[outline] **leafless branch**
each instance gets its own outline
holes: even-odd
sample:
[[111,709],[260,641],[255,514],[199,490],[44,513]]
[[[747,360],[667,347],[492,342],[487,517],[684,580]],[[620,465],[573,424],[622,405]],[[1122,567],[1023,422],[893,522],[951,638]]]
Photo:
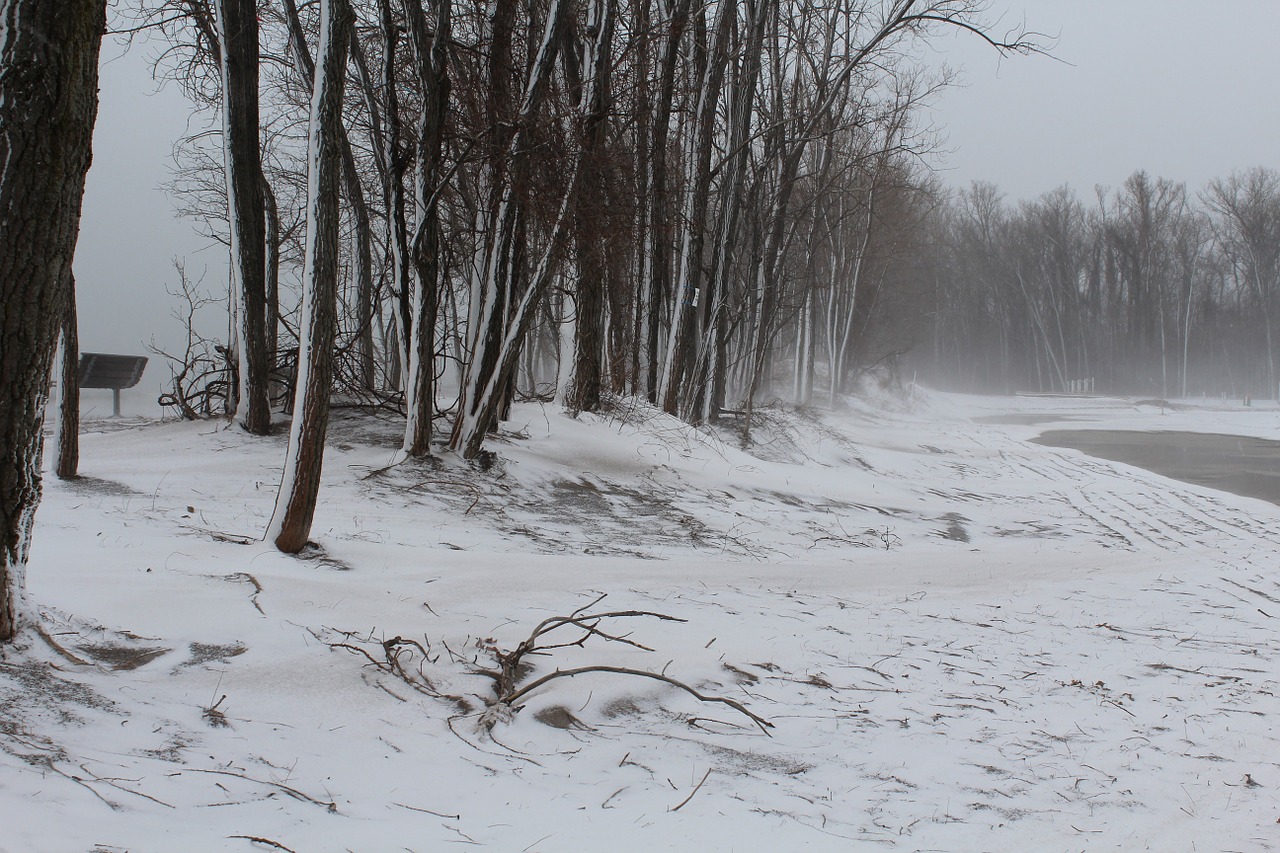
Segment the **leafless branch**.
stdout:
[[296,853],[291,849],[275,841],[261,836],[241,835],[230,835],[228,839],[244,839],[256,844],[260,844],[272,847],[290,853]]
[[268,780],[259,780],[242,773],[225,770],[194,768],[186,768],[185,772],[195,772],[234,777],[260,785],[277,788],[296,800],[309,803],[323,807],[331,813],[338,813],[336,803],[332,801],[322,801],[289,786],[281,783]]
[[755,714],[736,701],[729,698],[704,694],[683,682],[662,674],[636,669],[603,665],[595,665],[566,670],[558,670],[544,676],[517,690],[507,698],[507,704],[517,702],[535,689],[557,678],[570,677],[593,672],[613,673],[653,679],[678,688],[690,694],[700,701],[708,703],[721,703],[738,711],[749,718],[766,734],[770,734],[768,729],[773,728],[773,724]]

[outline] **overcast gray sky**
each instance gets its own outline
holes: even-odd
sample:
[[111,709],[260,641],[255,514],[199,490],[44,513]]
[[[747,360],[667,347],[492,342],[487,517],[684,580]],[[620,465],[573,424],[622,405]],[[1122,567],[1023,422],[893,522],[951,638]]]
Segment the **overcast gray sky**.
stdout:
[[[1280,116],[1276,89],[1280,82],[1280,0],[992,0],[991,16],[1007,28],[1022,24],[1056,37],[1052,58],[1033,56],[1002,59],[972,36],[943,36],[936,41],[936,57],[962,71],[963,85],[939,96],[932,120],[946,129],[948,154],[939,162],[946,183],[962,186],[975,179],[993,181],[1012,199],[1029,198],[1068,182],[1086,199],[1096,183],[1115,187],[1136,169],[1188,183],[1194,193],[1209,179],[1258,164],[1280,169]],[[187,131],[189,108],[172,86],[156,93],[141,49],[122,57],[118,45],[104,45],[102,98],[76,264],[83,350],[140,353],[153,336],[171,347],[181,332],[169,314],[176,304],[164,291],[175,279],[171,258],[183,257],[194,274],[206,273],[210,289],[225,293],[225,250],[209,246],[187,223],[175,219],[160,185],[166,180],[173,141]],[[154,360],[143,382],[148,397],[167,376],[167,368]]]
[[940,56],[963,69],[963,85],[941,95],[933,117],[949,136],[944,179],[960,186],[978,178],[998,184],[1013,199],[1031,198],[1067,182],[1087,197],[1096,183],[1114,187],[1138,169],[1188,184],[1193,193],[1212,178],[1257,165],[1280,168],[1280,49],[1280,0],[994,0],[991,13],[1009,27],[1021,23],[1056,37],[1052,59],[1041,56],[1001,58],[973,37],[956,35],[937,41]]

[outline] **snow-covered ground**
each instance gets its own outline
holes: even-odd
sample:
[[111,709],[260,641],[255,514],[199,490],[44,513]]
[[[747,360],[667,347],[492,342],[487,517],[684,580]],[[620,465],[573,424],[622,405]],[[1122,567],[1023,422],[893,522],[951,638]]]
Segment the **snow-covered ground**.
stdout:
[[[258,541],[273,503],[285,439],[254,439],[218,423],[87,423],[79,482],[45,481],[28,583],[54,644],[32,637],[0,656],[0,851],[427,851],[472,847],[499,851],[1060,850],[1258,851],[1280,848],[1280,743],[1272,722],[1280,708],[1280,508],[1027,441],[1046,428],[1084,427],[1280,436],[1280,411],[1220,403],[1167,408],[1114,399],[966,397],[920,392],[851,403],[840,414],[768,409],[750,452],[635,405],[575,420],[549,407],[521,405],[486,471],[447,458],[386,468],[399,444],[395,421],[343,415],[332,428],[313,553],[293,559]],[[527,694],[513,717],[488,710],[494,651],[512,651],[544,618],[584,614],[542,639],[555,648],[517,673],[521,685],[559,669],[603,665],[663,674],[709,696],[730,699],[772,724],[766,731],[737,709],[640,676],[598,672],[554,679]],[[592,622],[586,613],[638,610],[677,618],[625,616]]]

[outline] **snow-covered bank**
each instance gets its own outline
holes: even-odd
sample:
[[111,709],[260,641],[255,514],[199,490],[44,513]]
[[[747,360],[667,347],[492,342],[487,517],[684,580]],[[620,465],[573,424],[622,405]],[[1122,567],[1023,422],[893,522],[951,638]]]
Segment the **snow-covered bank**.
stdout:
[[[437,850],[454,843],[496,850],[1262,850],[1280,846],[1280,755],[1275,734],[1280,509],[1026,441],[1055,418],[1090,427],[1199,430],[1275,437],[1277,411],[1167,410],[1115,400],[921,396],[854,404],[842,415],[769,411],[751,455],[642,408],[573,420],[549,408],[525,406],[486,473],[452,460],[385,468],[398,445],[395,423],[349,417],[334,426],[315,534],[323,549],[300,561],[256,541],[271,509],[284,439],[257,440],[213,424],[165,424],[85,435],[81,483],[49,483],[33,547],[30,585],[60,643],[98,666],[75,666],[37,641],[0,661],[0,850],[273,850],[251,836],[297,851]],[[491,683],[471,670],[488,663],[487,644],[511,650],[543,619],[587,605],[606,593],[598,609],[655,611],[687,622],[637,617],[609,628],[654,651],[595,639],[535,661],[538,673],[596,663],[665,673],[706,693],[732,698],[774,724],[767,735],[742,715],[649,680],[602,673],[553,680],[489,737],[474,726]],[[397,635],[430,645],[432,684],[465,703],[423,695],[335,641],[373,651]]]

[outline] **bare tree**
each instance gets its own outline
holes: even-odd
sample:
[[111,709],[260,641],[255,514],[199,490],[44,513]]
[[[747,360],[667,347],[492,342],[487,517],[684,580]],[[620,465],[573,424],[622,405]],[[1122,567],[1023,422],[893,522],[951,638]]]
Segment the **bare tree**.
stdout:
[[[353,10],[363,16],[350,45],[360,98],[347,103],[343,117],[344,242],[340,266],[355,279],[357,296],[338,303],[337,373],[341,392],[405,411],[405,456],[429,453],[434,416],[448,413],[451,450],[473,458],[520,393],[561,400],[574,410],[595,410],[608,391],[643,394],[689,422],[714,421],[729,401],[748,411],[794,353],[810,386],[825,352],[838,387],[866,351],[889,301],[909,276],[888,267],[916,239],[881,222],[915,222],[922,208],[894,183],[921,184],[898,148],[920,150],[910,128],[913,72],[905,46],[948,25],[975,32],[1003,51],[1035,49],[1021,34],[995,40],[982,31],[982,0],[788,0],[783,4],[754,0],[557,0],[460,5],[449,0],[378,0]],[[295,63],[267,63],[261,68],[266,200],[276,197],[285,288],[303,253],[288,242],[290,212],[302,209],[300,115],[315,34],[316,3],[260,3],[262,56],[294,55]],[[191,58],[191,91],[223,101],[209,70],[221,66],[223,48],[211,10],[239,0],[145,0],[166,13],[157,21],[187,44],[175,54]],[[381,339],[389,387],[371,395],[375,330]],[[225,176],[206,172],[203,191],[226,215]],[[457,402],[440,399],[440,370],[457,370]],[[814,278],[840,283],[838,298],[825,299]],[[841,217],[841,228],[825,231],[820,211]],[[297,328],[288,307],[281,314],[285,335]]]
[[307,544],[319,490],[332,387],[339,253],[338,205],[342,157],[342,107],[347,61],[354,16],[349,0],[321,0],[319,59],[312,88],[308,158],[308,209],[304,258],[304,288],[301,314],[297,395],[282,480],[268,536],[285,553],[297,553]]
[[1280,319],[1280,173],[1260,167],[1211,182],[1204,196],[1205,203],[1216,216],[1224,247],[1246,282],[1262,326],[1262,346],[1266,394],[1268,398],[1279,393],[1277,386],[1276,324]]
[[[1079,380],[1098,379],[1093,390],[1168,395],[1220,383],[1246,394],[1268,376],[1264,294],[1256,282],[1269,280],[1280,251],[1272,247],[1280,235],[1280,202],[1244,203],[1247,196],[1266,199],[1265,180],[1247,191],[1247,180],[1214,181],[1200,198],[1216,220],[1195,206],[1184,185],[1139,171],[1114,192],[1099,189],[1097,209],[1086,210],[1068,186],[1014,206],[1004,204],[995,186],[980,184],[950,200],[934,221],[936,249],[926,274],[936,282],[931,310],[934,345],[929,356],[915,360],[935,377],[976,389],[1008,391],[1023,389],[1062,391],[1081,388]],[[1243,242],[1231,209],[1258,213],[1256,255]]]
[[258,12],[256,0],[217,0],[218,43],[221,48],[223,139],[231,255],[232,290],[236,300],[239,379],[236,416],[247,431],[260,435],[270,432],[266,291],[266,222],[259,129],[259,39]]
[[78,474],[79,452],[79,405],[80,401],[78,323],[75,295],[76,286],[73,275],[66,289],[66,304],[60,333],[59,362],[60,367],[56,457],[54,471],[57,477],[64,480],[75,479]]
[[589,202],[588,194],[601,197],[606,172],[603,161],[606,125],[611,98],[612,43],[616,19],[616,0],[591,0],[585,23],[585,62],[578,89],[579,132],[584,172],[577,185],[574,228],[577,255],[576,312],[573,376],[567,402],[569,408],[576,411],[595,411],[600,407],[605,347],[605,315],[607,296],[607,267],[602,236],[595,224],[597,206]]
[[105,0],[67,0],[56,4],[38,0],[0,0],[0,153],[0,209],[6,213],[0,232],[0,537],[0,643],[11,639],[30,615],[23,610],[25,575],[34,515],[41,496],[41,430],[57,333],[64,316],[97,107],[98,56],[105,23]]
[[417,0],[405,0],[405,14],[413,50],[421,101],[419,110],[417,155],[414,188],[416,221],[411,248],[411,256],[416,280],[413,291],[406,401],[407,418],[403,452],[409,456],[420,457],[429,453],[435,407],[435,377],[436,327],[441,285],[440,255],[442,251],[439,205],[442,182],[444,130],[451,84],[448,72],[449,43],[451,38],[452,10],[451,0],[435,0],[435,19],[429,24]]
[[491,143],[491,160],[486,164],[484,181],[489,198],[477,277],[470,290],[471,305],[467,332],[469,355],[458,412],[449,446],[470,460],[480,452],[485,434],[495,425],[507,399],[522,343],[537,314],[537,309],[555,274],[557,258],[567,229],[571,202],[581,160],[573,167],[535,262],[526,270],[521,235],[525,230],[527,206],[521,196],[522,185],[530,178],[528,154],[534,140],[535,122],[548,98],[570,6],[568,0],[551,0],[513,119],[507,113],[508,81],[511,65],[511,17],[514,13],[505,0],[494,2],[488,25],[495,51],[490,60],[488,104],[496,137]]
[[[665,34],[653,103],[645,103],[642,118],[652,116],[639,147],[641,184],[640,193],[645,202],[641,209],[646,215],[639,221],[640,289],[637,295],[635,375],[632,386],[652,402],[659,402],[659,346],[662,304],[671,289],[671,262],[675,229],[670,203],[671,189],[668,144],[676,98],[676,78],[682,46],[686,40],[693,0],[664,0],[664,15],[660,30]],[[642,68],[640,73],[647,76],[649,68]],[[639,90],[647,95],[649,90],[647,86]],[[640,9],[648,11],[642,0]]]

